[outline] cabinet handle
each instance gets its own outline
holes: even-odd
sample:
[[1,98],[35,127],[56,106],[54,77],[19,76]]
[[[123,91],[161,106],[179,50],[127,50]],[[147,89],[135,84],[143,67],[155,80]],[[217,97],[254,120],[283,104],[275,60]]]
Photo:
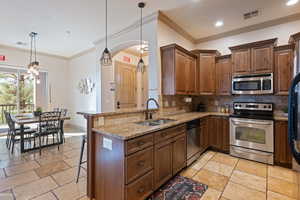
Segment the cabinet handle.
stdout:
[[136,164],[140,167],[141,167],[145,165],[145,161],[140,161]]
[[145,144],[145,142],[144,141],[140,141],[136,144],[139,146],[141,146]]
[[162,137],[164,137],[168,134],[164,132],[164,133],[161,134]]
[[140,188],[138,191],[138,193],[142,193],[146,190],[144,188]]

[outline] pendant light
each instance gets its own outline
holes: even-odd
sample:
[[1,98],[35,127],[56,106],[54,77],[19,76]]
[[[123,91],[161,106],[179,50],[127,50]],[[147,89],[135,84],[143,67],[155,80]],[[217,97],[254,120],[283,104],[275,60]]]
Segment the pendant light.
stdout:
[[145,4],[144,2],[140,2],[139,4],[138,2],[138,7],[140,8],[140,12],[141,16],[140,21],[140,59],[137,66],[137,72],[139,72],[143,73],[145,69],[145,65],[143,60],[142,57],[142,44],[143,46],[142,34],[143,18],[143,11],[142,13],[144,6],[145,8]]
[[112,65],[112,61],[111,54],[108,49],[107,44],[107,36],[108,38],[107,29],[107,13],[108,11],[107,6],[107,0],[105,0],[105,25],[106,23],[105,27],[106,31],[105,41],[105,45],[106,45],[101,57],[101,62],[102,66],[110,66]]
[[[39,79],[39,62],[37,61],[36,48],[36,41],[37,33],[33,32],[32,31],[29,35],[31,39],[30,57],[30,61],[28,67],[28,73],[31,79]],[[33,59],[34,56],[34,61]],[[37,83],[39,83],[38,81]]]

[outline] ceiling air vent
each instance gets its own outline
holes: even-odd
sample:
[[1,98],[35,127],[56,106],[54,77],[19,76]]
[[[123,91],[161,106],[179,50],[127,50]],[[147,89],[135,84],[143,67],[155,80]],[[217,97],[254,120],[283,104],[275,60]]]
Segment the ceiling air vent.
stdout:
[[246,13],[243,15],[245,20],[255,17],[257,17],[259,13],[259,12],[260,11],[257,10],[253,11]]

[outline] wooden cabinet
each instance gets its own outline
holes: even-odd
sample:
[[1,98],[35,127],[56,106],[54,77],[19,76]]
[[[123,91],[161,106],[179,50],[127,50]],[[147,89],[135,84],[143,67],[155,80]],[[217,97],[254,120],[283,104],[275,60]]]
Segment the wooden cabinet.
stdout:
[[274,57],[273,52],[274,47],[276,46],[277,38],[261,41],[230,47],[230,49],[232,52],[232,73],[235,75],[256,74],[269,73],[273,73],[274,62],[273,61]]
[[215,94],[216,86],[216,68],[215,57],[221,54],[218,51],[214,50],[194,50],[191,52],[198,56],[197,63],[199,71],[198,78],[199,76],[198,87],[198,93],[201,95],[213,95]]
[[179,135],[176,139],[175,137],[172,147],[173,149],[172,153],[173,171],[173,175],[177,174],[179,171],[185,167],[186,167],[187,157],[186,158],[187,152],[187,139],[185,134],[181,134],[183,135]]
[[275,123],[275,127],[274,146],[275,144],[274,151],[274,161],[276,165],[279,165],[285,167],[291,168],[292,166],[292,156],[288,142],[288,125],[287,121],[276,121]]
[[196,94],[197,90],[197,71],[196,58],[198,57],[185,49],[175,44],[166,46],[162,47],[161,48],[162,74],[162,91],[164,95],[191,95]]
[[231,95],[231,84],[232,80],[231,73],[232,69],[231,60],[231,55],[225,55],[227,56],[222,56],[216,57],[216,94],[219,95]]
[[275,47],[274,52],[275,64],[274,68],[275,72],[274,80],[275,90],[275,94],[278,95],[288,95],[289,90],[293,75],[293,63],[294,45],[283,45],[285,46],[281,46]]
[[224,152],[229,152],[229,122],[228,117],[225,117],[213,116],[208,118],[208,123],[209,139],[209,143],[210,147],[216,150]]
[[208,122],[208,118],[204,118],[200,120],[199,135],[200,133],[200,142],[201,152],[203,152],[210,146],[209,139],[209,135]]
[[238,74],[247,74],[251,72],[251,61],[250,63],[251,57],[251,50],[249,49],[238,49],[236,50],[232,50],[232,69],[233,73]]

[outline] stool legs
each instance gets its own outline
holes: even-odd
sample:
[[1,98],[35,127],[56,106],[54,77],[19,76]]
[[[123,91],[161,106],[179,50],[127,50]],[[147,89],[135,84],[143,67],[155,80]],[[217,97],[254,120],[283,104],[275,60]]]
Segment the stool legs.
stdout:
[[77,175],[76,183],[78,183],[79,178],[80,174],[81,166],[84,162],[85,164],[85,161],[82,161],[84,150],[85,145],[86,141],[86,137],[84,136],[83,135],[82,141],[80,155],[78,170]]

